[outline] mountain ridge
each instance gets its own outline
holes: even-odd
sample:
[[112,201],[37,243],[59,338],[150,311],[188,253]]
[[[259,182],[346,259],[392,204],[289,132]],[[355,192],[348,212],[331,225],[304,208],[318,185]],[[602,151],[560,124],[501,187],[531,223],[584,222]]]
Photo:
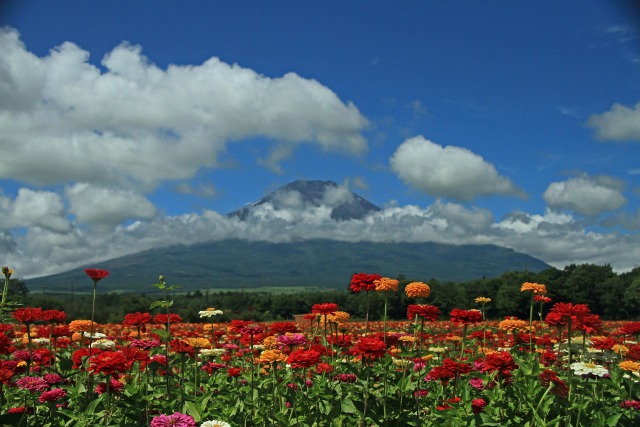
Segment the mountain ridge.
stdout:
[[[250,287],[295,287],[346,288],[352,274],[360,272],[375,273],[390,277],[403,276],[414,280],[425,281],[432,279],[448,282],[457,282],[486,277],[496,277],[508,271],[526,269],[538,272],[551,266],[538,259],[497,245],[455,245],[431,242],[417,243],[369,242],[364,235],[360,242],[354,242],[317,238],[278,242],[234,238],[187,245],[183,244],[152,249],[51,275],[25,280],[30,289],[47,289],[53,292],[81,291],[75,285],[88,282],[83,268],[94,267],[109,270],[111,274],[101,287],[109,290],[127,292],[149,292],[160,274],[164,275],[169,284],[180,284],[185,291],[200,289],[228,289]],[[333,181],[299,180],[283,186],[252,203],[226,215],[258,222],[265,215],[280,215],[291,223],[304,221],[305,213],[316,209],[327,220],[342,221],[362,218],[381,209],[349,190],[346,185],[339,185]]]
[[[506,272],[526,270],[537,272],[551,267],[542,261],[527,255],[494,245],[452,245],[437,243],[392,243],[346,242],[318,239],[279,243],[229,239],[220,241],[147,250],[136,254],[110,260],[92,266],[110,271],[110,276],[101,283],[101,287],[115,291],[150,292],[159,275],[163,274],[169,284],[180,284],[182,290],[278,287],[312,287],[332,289],[346,288],[352,274],[360,272],[375,273],[390,277],[403,276],[413,280],[426,281],[434,279],[445,282],[457,282],[486,277],[497,277]],[[76,285],[90,282],[82,267],[59,274],[27,280],[29,289],[39,289],[43,286],[51,292],[67,292],[72,284],[76,292],[81,288]]]

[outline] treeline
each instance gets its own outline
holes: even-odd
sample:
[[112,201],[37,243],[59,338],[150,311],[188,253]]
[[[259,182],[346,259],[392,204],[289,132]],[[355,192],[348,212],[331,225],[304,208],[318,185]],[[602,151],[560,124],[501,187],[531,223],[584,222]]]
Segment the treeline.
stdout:
[[[568,266],[562,270],[552,268],[538,273],[528,272],[508,272],[497,278],[484,278],[460,283],[443,282],[433,279],[397,277],[400,282],[399,292],[388,295],[388,315],[390,319],[405,319],[407,306],[416,302],[406,297],[403,291],[405,286],[412,281],[423,281],[431,286],[431,296],[422,302],[439,306],[443,320],[453,308],[478,308],[473,299],[480,296],[491,298],[492,302],[485,307],[488,318],[498,319],[511,314],[523,318],[528,317],[530,295],[521,293],[520,286],[525,282],[534,282],[546,285],[553,302],[587,303],[591,311],[608,320],[640,318],[640,266],[627,273],[616,274],[609,265],[601,266],[586,264]],[[366,297],[364,293],[354,294],[348,290],[349,277],[343,290],[309,291],[273,293],[256,290],[222,291],[209,290],[181,293],[177,290],[168,298],[174,301],[171,311],[177,313],[186,321],[196,322],[200,320],[198,312],[210,306],[223,310],[225,314],[215,319],[221,322],[233,319],[242,319],[259,321],[276,320],[291,320],[295,314],[309,313],[313,304],[325,302],[337,303],[340,309],[351,314],[353,319],[363,319],[366,313]],[[150,288],[150,294],[117,294],[108,292],[108,282],[98,284],[96,319],[99,323],[121,322],[127,313],[140,312],[155,312],[149,309],[151,303],[163,298]],[[89,319],[91,312],[91,295],[46,295],[29,292],[23,282],[15,282],[10,288],[13,299],[27,306],[64,310],[70,319]],[[370,292],[370,319],[381,319],[383,311],[383,297],[375,292]]]

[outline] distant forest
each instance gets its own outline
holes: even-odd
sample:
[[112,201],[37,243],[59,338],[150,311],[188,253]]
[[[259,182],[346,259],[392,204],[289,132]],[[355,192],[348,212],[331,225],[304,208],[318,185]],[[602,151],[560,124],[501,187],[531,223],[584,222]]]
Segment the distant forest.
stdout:
[[[603,266],[584,264],[567,266],[562,270],[551,268],[538,273],[528,272],[508,272],[497,278],[484,278],[463,282],[443,282],[421,278],[396,277],[400,281],[399,292],[390,294],[388,300],[388,315],[390,319],[405,319],[408,304],[416,303],[405,296],[404,287],[412,281],[423,281],[431,286],[431,295],[422,302],[440,307],[441,319],[446,319],[453,308],[467,309],[478,308],[473,299],[482,296],[492,299],[485,309],[488,319],[499,319],[511,314],[524,319],[528,317],[530,293],[520,293],[520,286],[525,282],[534,282],[546,285],[553,302],[544,309],[545,314],[554,302],[586,303],[592,311],[607,320],[634,320],[640,318],[640,266],[629,272],[616,274],[608,264]],[[237,319],[260,321],[279,320],[292,320],[295,314],[309,313],[313,304],[327,302],[337,303],[340,310],[350,313],[353,319],[364,319],[366,311],[365,293],[355,294],[348,289],[349,278],[345,278],[346,283],[344,290],[282,292],[278,293],[253,290],[223,291],[208,290],[185,293],[177,289],[167,298],[174,301],[171,311],[180,315],[186,322],[200,322],[198,312],[208,307],[214,307],[225,312],[215,320],[221,322]],[[9,299],[30,307],[64,310],[69,319],[90,319],[91,305],[91,296],[86,294],[46,294],[30,291],[22,281],[12,279],[9,288]],[[98,285],[96,321],[100,323],[120,323],[127,313],[158,311],[149,309],[152,302],[162,298],[150,284],[148,293],[142,294],[109,293],[108,279]],[[382,319],[383,298],[375,292],[370,292],[370,319]]]

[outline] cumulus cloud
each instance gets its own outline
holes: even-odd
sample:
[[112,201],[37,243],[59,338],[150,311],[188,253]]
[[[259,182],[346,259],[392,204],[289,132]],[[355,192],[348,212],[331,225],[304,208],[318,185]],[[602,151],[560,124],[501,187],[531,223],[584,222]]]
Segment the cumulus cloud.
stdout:
[[480,196],[503,195],[524,197],[524,193],[512,183],[510,179],[499,175],[495,167],[480,156],[464,148],[452,146],[444,147],[426,139],[420,135],[406,140],[397,149],[390,160],[391,168],[405,183],[418,190],[436,197],[443,197],[466,201],[472,200]]
[[600,114],[594,114],[590,116],[587,122],[587,126],[595,129],[597,138],[602,140],[617,141],[631,141],[640,142],[640,102],[632,108],[616,103],[612,106],[611,110]]
[[143,196],[130,190],[96,187],[86,183],[78,183],[67,188],[65,193],[70,205],[69,211],[75,216],[78,222],[91,225],[113,227],[126,220],[151,219],[156,215],[156,207]]
[[22,187],[14,200],[0,195],[0,228],[7,231],[17,228],[39,227],[55,233],[64,233],[71,230],[71,225],[66,217],[63,200],[58,194],[47,191],[36,191]]
[[40,228],[31,228],[27,234],[18,237],[16,244],[34,256],[22,257],[10,252],[3,255],[3,259],[19,273],[20,277],[50,274],[86,264],[172,244],[187,244],[232,238],[262,241],[285,242],[294,240],[318,238],[357,242],[422,242],[427,241],[462,244],[494,244],[532,255],[560,268],[572,263],[611,264],[618,272],[633,268],[640,254],[640,237],[590,231],[568,214],[548,210],[542,215],[515,212],[496,222],[489,211],[482,209],[471,209],[456,203],[439,201],[425,208],[412,205],[400,207],[394,206],[372,213],[363,219],[339,221],[331,220],[329,208],[319,206],[314,209],[299,210],[299,201],[292,197],[289,209],[267,203],[258,207],[258,214],[243,220],[211,211],[169,217],[157,216],[149,220],[138,221],[128,226],[118,226],[114,232],[99,228],[79,229],[63,234]]
[[551,183],[543,194],[544,200],[551,209],[558,210],[570,210],[588,216],[596,216],[604,212],[615,210],[623,206],[627,202],[621,192],[623,184],[619,181],[606,176],[592,177],[585,176],[574,178],[564,181]]
[[306,143],[319,145],[322,149],[357,154],[367,151],[367,144],[360,132],[369,124],[353,104],[343,102],[329,89],[318,82],[289,73],[277,78],[266,77],[252,70],[211,58],[200,65],[159,68],[143,55],[141,47],[122,43],[102,59],[103,71],[89,62],[89,53],[73,43],[65,42],[41,59],[28,51],[15,29],[0,29],[0,129],[0,177],[37,185],[85,181],[95,185],[118,184],[126,189],[133,185],[149,190],[165,180],[190,179],[200,168],[217,167],[219,155],[229,143],[260,136],[278,142],[266,164],[273,168],[292,152],[281,148]]

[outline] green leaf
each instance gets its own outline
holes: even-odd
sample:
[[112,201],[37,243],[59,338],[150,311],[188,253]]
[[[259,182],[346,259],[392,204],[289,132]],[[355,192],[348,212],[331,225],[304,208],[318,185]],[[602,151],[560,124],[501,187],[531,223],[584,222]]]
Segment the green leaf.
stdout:
[[347,397],[341,401],[341,408],[342,412],[350,414],[360,414],[360,412],[356,407],[353,401],[348,397]]
[[613,427],[617,426],[618,422],[622,415],[621,413],[614,415],[606,419],[606,425],[612,427]]
[[196,422],[200,422],[201,418],[202,420],[202,415],[200,410],[198,406],[193,402],[189,401],[185,401],[183,407],[183,412],[187,414],[192,416]]

